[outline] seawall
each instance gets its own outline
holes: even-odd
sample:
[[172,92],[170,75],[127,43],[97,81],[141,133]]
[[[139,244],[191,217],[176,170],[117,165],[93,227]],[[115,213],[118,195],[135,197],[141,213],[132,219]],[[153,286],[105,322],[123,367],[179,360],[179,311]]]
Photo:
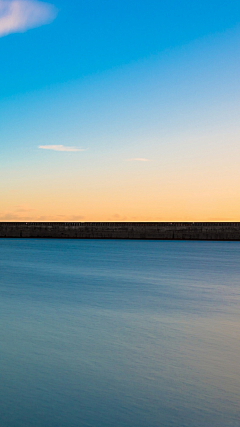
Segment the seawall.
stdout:
[[115,222],[23,222],[0,222],[0,238],[49,238],[94,239],[134,239],[169,240],[225,240],[240,241],[240,222],[196,222],[194,223],[188,222]]

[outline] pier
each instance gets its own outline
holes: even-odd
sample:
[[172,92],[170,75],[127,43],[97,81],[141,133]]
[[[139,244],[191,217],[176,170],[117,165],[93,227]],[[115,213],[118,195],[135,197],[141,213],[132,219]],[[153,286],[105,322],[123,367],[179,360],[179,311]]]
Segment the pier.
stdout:
[[223,240],[240,241],[240,222],[0,222],[0,238],[51,238],[74,239],[131,239],[154,240]]

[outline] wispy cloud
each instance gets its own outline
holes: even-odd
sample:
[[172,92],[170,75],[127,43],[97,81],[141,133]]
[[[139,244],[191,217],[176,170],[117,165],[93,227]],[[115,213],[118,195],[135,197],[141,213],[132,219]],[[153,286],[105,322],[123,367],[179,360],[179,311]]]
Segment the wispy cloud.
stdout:
[[76,147],[71,146],[57,145],[43,145],[38,147],[39,149],[50,150],[64,152],[77,152],[86,151],[86,149],[84,149]]
[[[50,215],[39,215],[35,212],[30,213],[31,209],[30,211],[29,209],[29,213],[25,212],[20,213],[14,210],[12,211],[4,212],[0,212],[0,221],[6,222],[10,221],[11,222],[17,221],[22,222],[29,222],[33,221],[36,222],[53,221],[66,222],[64,221],[73,222],[81,222],[87,219],[84,216],[80,215],[54,215],[56,216]],[[34,209],[31,211],[35,211]]]
[[26,30],[43,25],[49,23],[53,21],[57,15],[57,9],[52,5],[44,2],[33,0],[0,0],[0,37],[6,36],[11,33],[25,32]]
[[135,161],[140,162],[146,162],[150,161],[150,159],[144,158],[132,158],[130,159],[126,159],[126,161],[130,161],[135,162]]
[[18,205],[20,206],[15,206],[15,212],[22,213],[34,212],[36,210],[25,205]]
[[114,221],[112,222],[119,221],[127,221],[128,218],[125,216],[119,214],[116,214],[112,215],[109,219],[109,221]]

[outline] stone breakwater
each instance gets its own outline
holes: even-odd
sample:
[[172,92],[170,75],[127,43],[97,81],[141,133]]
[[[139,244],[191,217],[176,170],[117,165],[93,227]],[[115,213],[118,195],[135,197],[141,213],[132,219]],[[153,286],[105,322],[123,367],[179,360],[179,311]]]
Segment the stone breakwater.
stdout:
[[86,239],[131,239],[166,240],[231,240],[240,241],[240,222],[197,222],[193,223],[189,222],[170,223],[162,222],[2,222],[0,225],[0,238],[51,238]]

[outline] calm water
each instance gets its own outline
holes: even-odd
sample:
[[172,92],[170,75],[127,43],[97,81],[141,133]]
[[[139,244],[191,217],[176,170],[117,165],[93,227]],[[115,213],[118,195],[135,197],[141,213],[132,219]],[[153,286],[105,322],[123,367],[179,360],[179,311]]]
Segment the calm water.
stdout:
[[20,240],[0,239],[0,427],[218,427],[240,427],[240,242],[186,242],[59,240]]

